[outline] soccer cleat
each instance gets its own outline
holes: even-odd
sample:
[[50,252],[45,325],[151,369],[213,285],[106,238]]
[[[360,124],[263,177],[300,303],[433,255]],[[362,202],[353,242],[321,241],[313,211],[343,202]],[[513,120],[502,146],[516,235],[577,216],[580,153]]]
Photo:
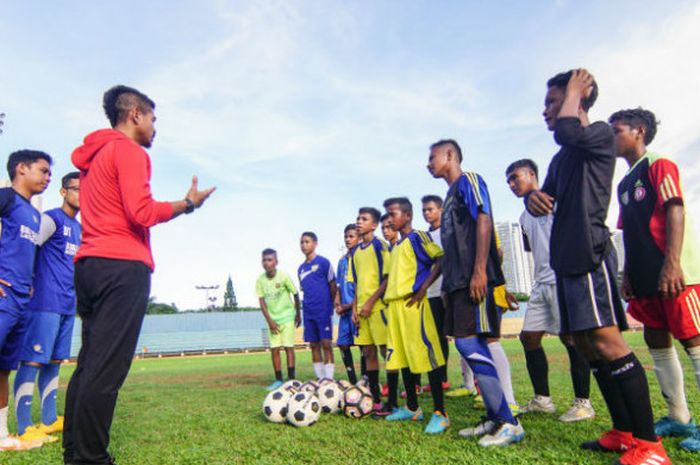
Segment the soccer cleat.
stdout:
[[688,437],[679,443],[679,446],[683,449],[690,452],[700,452],[700,430],[696,430],[694,434]]
[[[423,393],[424,392],[422,387],[417,385],[416,386],[416,394],[419,395]],[[407,396],[407,395],[406,391],[402,391],[400,395],[401,397],[401,398],[405,399]]]
[[389,390],[388,383],[387,385],[386,383],[382,385],[381,390],[381,396],[384,397],[388,397],[389,395]]
[[48,435],[51,434],[58,433],[63,431],[64,421],[64,416],[58,416],[56,421],[49,425],[45,425],[41,422],[37,427],[40,431]]
[[415,421],[419,421],[423,420],[423,413],[420,407],[415,411],[411,411],[406,407],[399,407],[392,413],[384,418],[388,421],[404,421],[408,420]]
[[36,426],[28,426],[23,434],[19,436],[19,439],[24,442],[32,443],[36,441],[40,441],[42,443],[50,443],[58,441],[58,438],[54,436],[51,436],[43,432]]
[[428,384],[425,385],[421,387],[421,392],[426,393],[430,393],[432,390],[431,386]]
[[5,451],[19,451],[32,449],[40,447],[43,445],[43,441],[33,441],[31,442],[23,441],[19,438],[15,436],[7,436],[0,439],[0,452]]
[[428,434],[438,434],[444,432],[450,425],[450,421],[446,414],[444,414],[436,410],[433,414],[429,423],[425,428],[424,432]]
[[575,398],[570,409],[559,417],[559,420],[563,422],[575,422],[590,419],[595,417],[595,412],[589,399]]
[[517,404],[508,404],[509,408],[513,417],[516,417],[522,414],[523,412],[522,408]]
[[377,419],[381,419],[386,417],[396,412],[398,408],[393,406],[387,403],[382,404],[377,404],[381,407],[378,409],[375,408],[373,412],[373,418]]
[[459,436],[464,438],[477,437],[482,436],[491,432],[496,425],[496,422],[486,417],[482,417],[481,421],[473,427],[463,429],[458,432]]
[[524,430],[519,422],[513,424],[506,422],[498,422],[491,432],[481,437],[478,443],[481,447],[502,446],[506,446],[510,444],[519,442],[523,440],[525,435]]
[[275,381],[266,387],[267,392],[268,391],[272,391],[279,388],[280,387],[284,384],[283,381],[279,380],[275,380]]
[[443,391],[447,391],[449,390],[451,386],[449,382],[448,381],[444,381],[443,383],[442,381],[442,387]]
[[611,452],[623,452],[631,448],[634,440],[631,432],[625,432],[613,429],[604,433],[597,440],[585,442],[580,445],[581,448],[594,451]]
[[537,412],[546,413],[550,414],[555,412],[556,408],[551,398],[546,396],[536,395],[522,407],[522,411],[524,414],[527,413]]
[[615,463],[617,465],[670,465],[671,462],[660,440],[656,442],[645,441],[635,437],[634,443],[631,448],[624,453]]
[[445,393],[445,396],[454,398],[459,397],[473,397],[477,395],[477,390],[470,390],[463,386],[460,387]]
[[655,423],[655,434],[662,437],[676,436],[683,437],[687,437],[692,435],[697,431],[696,422],[692,419],[686,424],[680,422],[668,416],[664,416]]

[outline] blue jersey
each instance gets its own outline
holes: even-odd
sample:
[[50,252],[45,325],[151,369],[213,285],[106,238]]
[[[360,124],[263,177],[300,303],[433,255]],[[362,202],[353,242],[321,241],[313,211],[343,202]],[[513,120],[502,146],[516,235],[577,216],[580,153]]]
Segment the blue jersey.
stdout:
[[11,283],[11,290],[22,295],[29,295],[32,284],[33,269],[40,224],[40,212],[32,206],[30,202],[11,188],[1,188],[0,193],[0,216],[2,223],[2,231],[0,237],[0,278]]
[[35,272],[33,295],[28,306],[28,310],[49,312],[69,315],[75,313],[74,265],[73,260],[80,244],[81,236],[81,225],[76,219],[69,217],[60,207],[46,212],[42,215],[42,222],[40,234],[40,241],[44,241],[40,246],[37,256]]
[[303,292],[303,308],[305,317],[326,317],[333,314],[333,305],[329,283],[333,282],[335,278],[333,269],[329,261],[325,258],[321,256],[317,256],[310,262],[305,262],[300,265],[298,269],[298,275],[301,288]]
[[353,302],[355,295],[355,284],[351,282],[348,282],[347,277],[349,262],[348,255],[345,255],[339,260],[337,268],[337,277],[338,291],[340,294],[340,300],[341,304],[350,304]]

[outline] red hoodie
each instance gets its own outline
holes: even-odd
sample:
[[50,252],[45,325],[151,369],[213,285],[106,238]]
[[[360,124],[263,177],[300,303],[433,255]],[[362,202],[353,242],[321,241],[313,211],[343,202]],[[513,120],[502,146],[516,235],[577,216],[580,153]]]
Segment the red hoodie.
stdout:
[[74,260],[86,257],[97,257],[141,261],[153,271],[154,263],[150,246],[149,227],[172,219],[173,211],[170,202],[157,202],[152,197],[150,186],[151,170],[150,158],[144,149],[121,132],[111,129],[104,129],[93,132],[86,137],[83,145],[74,150],[71,161],[80,171],[80,201],[83,232],[82,243]]

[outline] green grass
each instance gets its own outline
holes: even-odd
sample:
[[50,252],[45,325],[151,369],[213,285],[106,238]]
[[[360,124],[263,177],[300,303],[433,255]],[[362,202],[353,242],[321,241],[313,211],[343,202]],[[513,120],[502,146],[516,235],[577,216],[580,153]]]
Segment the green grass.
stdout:
[[[423,424],[407,423],[397,424],[369,419],[353,420],[339,415],[325,416],[313,427],[299,428],[269,423],[262,417],[261,406],[265,393],[263,387],[271,381],[271,367],[268,353],[232,356],[213,356],[200,358],[136,360],[121,392],[111,435],[111,449],[119,465],[176,464],[338,464],[420,464],[449,463],[494,464],[610,464],[617,458],[614,454],[600,454],[579,450],[578,443],[594,437],[609,427],[609,417],[594,381],[592,385],[592,399],[598,413],[596,420],[574,424],[561,424],[554,415],[533,414],[522,418],[527,437],[522,443],[505,448],[479,448],[475,441],[458,438],[457,431],[478,421],[482,412],[471,408],[470,400],[447,398],[447,409],[453,424],[447,433],[437,437],[422,434]],[[544,344],[550,360],[550,384],[559,415],[568,407],[572,397],[566,353],[556,338],[547,338]],[[62,464],[60,442],[33,451],[0,453],[0,465],[31,465]],[[523,403],[531,396],[531,388],[519,342],[511,338],[503,343],[511,361],[516,397]],[[651,363],[640,333],[626,336],[648,370],[654,408],[657,416],[665,414],[665,406],[651,370]],[[700,457],[683,451],[677,447],[679,439],[669,439],[664,442],[675,464],[700,463]],[[682,354],[691,411],[700,412],[700,397],[686,357]],[[307,380],[312,374],[309,351],[300,351],[298,359],[298,378]],[[459,380],[459,364],[453,347],[449,365],[451,380]],[[74,367],[68,366],[62,370],[62,382],[64,387]],[[431,409],[430,395],[422,395],[420,401],[425,411]],[[58,404],[63,404],[63,389]]]

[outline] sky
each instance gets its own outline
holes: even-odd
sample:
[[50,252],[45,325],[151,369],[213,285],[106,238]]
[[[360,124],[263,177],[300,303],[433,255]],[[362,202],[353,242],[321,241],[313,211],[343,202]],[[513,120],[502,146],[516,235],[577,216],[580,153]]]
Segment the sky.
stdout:
[[[576,2],[567,0],[530,2],[426,1],[222,1],[22,2],[0,0],[0,111],[7,114],[0,142],[0,155],[22,148],[44,149],[55,158],[54,181],[43,197],[44,209],[60,205],[59,178],[72,169],[70,154],[89,132],[109,126],[100,106],[103,92],[116,83],[134,86],[156,101],[157,137],[149,151],[153,164],[152,189],[157,200],[182,200],[195,173],[203,186],[217,186],[217,191],[200,210],[151,229],[156,266],[152,283],[152,296],[183,309],[203,307],[206,298],[196,285],[220,285],[219,304],[229,274],[240,305],[257,306],[253,283],[262,271],[259,251],[269,246],[279,251],[279,268],[294,275],[303,258],[298,245],[301,232],[311,230],[319,236],[318,252],[334,262],[342,255],[342,228],[355,220],[359,206],[380,206],[387,197],[408,195],[418,213],[422,195],[446,193],[445,181],[432,179],[425,168],[430,144],[442,138],[455,138],[464,149],[464,168],[481,174],[489,186],[496,220],[517,221],[523,206],[506,188],[504,170],[509,163],[525,156],[537,161],[543,174],[557,148],[541,117],[547,78],[577,66],[589,68],[600,85],[600,98],[591,111],[591,120],[606,119],[615,110],[641,106],[655,112],[661,124],[652,148],[679,163],[690,217],[700,218],[700,133],[695,112],[700,105],[700,64],[692,51],[700,41],[700,1],[655,2],[607,1]],[[613,228],[618,208],[613,198],[608,221]],[[615,183],[625,174],[627,164],[619,159]],[[413,226],[427,228],[419,214]]]

